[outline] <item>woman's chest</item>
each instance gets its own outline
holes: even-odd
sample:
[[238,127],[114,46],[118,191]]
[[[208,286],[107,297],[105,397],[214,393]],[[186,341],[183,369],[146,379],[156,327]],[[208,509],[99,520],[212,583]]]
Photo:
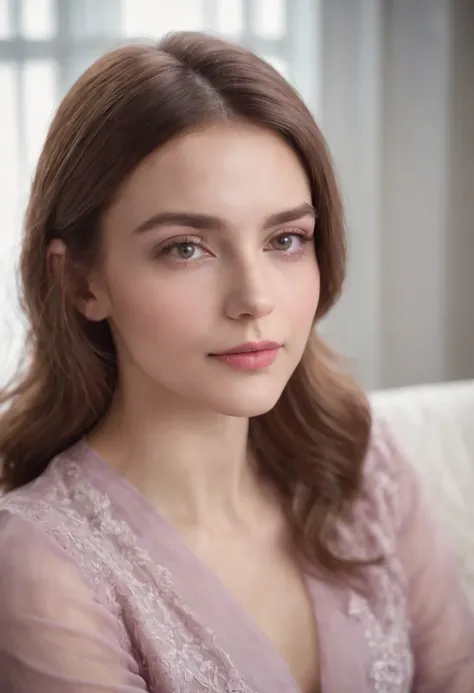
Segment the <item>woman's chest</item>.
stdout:
[[321,689],[322,693],[351,693],[355,691],[393,693],[407,693],[411,686],[412,666],[406,610],[402,592],[387,573],[383,580],[385,593],[374,610],[366,600],[348,590],[336,589],[330,585],[314,580],[303,580],[294,566],[264,553],[260,556],[249,551],[244,555],[222,553],[212,566],[206,565],[202,557],[189,556],[187,551],[177,560],[181,548],[171,544],[158,555],[143,562],[141,566],[129,564],[114,580],[121,616],[131,648],[144,668],[150,690],[179,691],[196,691],[206,685],[210,691],[249,693],[296,693]]
[[283,543],[263,543],[256,541],[246,541],[241,543],[237,541],[229,545],[218,546],[200,554],[199,559],[209,570],[223,588],[222,593],[234,602],[235,607],[258,635],[270,645],[286,664],[300,691],[304,693],[317,693],[320,689],[319,637],[316,608],[304,577],[293,555]]

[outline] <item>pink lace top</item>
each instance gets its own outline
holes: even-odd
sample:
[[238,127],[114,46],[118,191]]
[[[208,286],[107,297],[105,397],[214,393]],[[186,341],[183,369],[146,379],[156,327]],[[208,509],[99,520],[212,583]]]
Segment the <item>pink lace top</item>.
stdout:
[[[5,693],[175,693],[211,691],[215,693],[297,693],[297,686],[284,661],[222,584],[189,550],[176,532],[139,493],[82,442],[53,460],[44,474],[33,483],[8,495],[0,503],[0,690]],[[385,435],[375,434],[366,465],[365,488],[350,526],[340,527],[340,550],[362,556],[381,550],[387,559],[383,565],[367,569],[373,596],[369,602],[352,590],[307,577],[319,628],[322,693],[474,693],[474,620],[442,536],[426,509],[413,471]]]

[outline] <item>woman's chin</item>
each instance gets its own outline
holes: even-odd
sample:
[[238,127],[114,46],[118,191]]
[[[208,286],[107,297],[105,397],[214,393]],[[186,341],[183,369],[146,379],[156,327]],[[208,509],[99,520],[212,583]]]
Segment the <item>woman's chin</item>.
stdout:
[[263,415],[273,409],[280,397],[282,392],[281,387],[276,393],[275,389],[266,391],[262,388],[256,388],[255,392],[235,393],[228,392],[215,399],[211,406],[216,411],[226,416],[250,418]]

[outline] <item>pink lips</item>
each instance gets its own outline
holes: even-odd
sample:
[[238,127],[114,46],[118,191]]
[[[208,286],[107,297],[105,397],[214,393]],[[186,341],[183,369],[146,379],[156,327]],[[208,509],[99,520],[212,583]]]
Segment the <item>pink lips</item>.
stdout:
[[225,352],[210,355],[217,359],[236,369],[249,371],[263,369],[269,367],[275,360],[281,347],[280,343],[264,341],[266,342],[248,342],[237,346]]

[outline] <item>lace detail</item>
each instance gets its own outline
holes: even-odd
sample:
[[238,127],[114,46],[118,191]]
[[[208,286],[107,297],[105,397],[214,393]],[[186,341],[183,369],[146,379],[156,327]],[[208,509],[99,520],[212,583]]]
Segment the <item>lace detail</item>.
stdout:
[[99,600],[115,614],[120,613],[122,643],[132,652],[142,669],[142,675],[152,691],[165,689],[171,693],[187,693],[204,690],[215,693],[253,693],[227,654],[218,645],[213,633],[201,625],[176,592],[169,570],[153,563],[147,550],[139,544],[135,535],[127,523],[115,518],[110,499],[86,481],[80,467],[72,456],[61,459],[61,467],[50,467],[49,473],[55,475],[46,498],[34,503],[17,493],[6,499],[2,508],[45,526],[50,534],[68,553],[78,565]]
[[407,616],[406,581],[403,569],[396,552],[397,506],[397,477],[393,456],[383,431],[379,429],[374,432],[371,450],[366,462],[365,483],[361,501],[356,505],[350,526],[341,527],[340,539],[346,553],[352,556],[357,546],[357,558],[368,559],[383,555],[385,559],[384,564],[371,566],[366,569],[370,597],[365,598],[351,589],[348,603],[348,614],[362,623],[371,658],[369,678],[375,693],[404,693],[410,690],[410,685],[413,675],[413,657],[410,644],[410,624]]

